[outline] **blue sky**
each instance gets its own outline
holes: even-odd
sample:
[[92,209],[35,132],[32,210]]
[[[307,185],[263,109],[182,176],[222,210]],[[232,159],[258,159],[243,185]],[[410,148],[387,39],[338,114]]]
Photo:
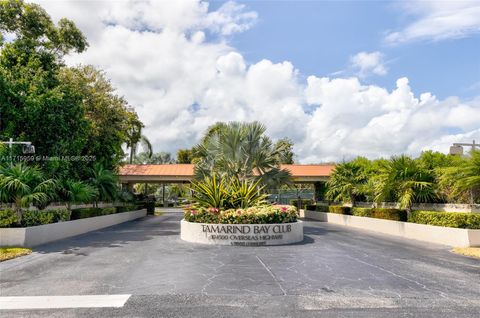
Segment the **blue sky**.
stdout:
[[64,17],[72,19],[87,36],[90,46],[84,53],[67,57],[68,65],[91,64],[103,70],[121,95],[135,108],[156,151],[167,151],[174,154],[179,149],[195,146],[209,126],[218,121],[259,121],[266,125],[268,135],[274,139],[288,137],[295,143],[296,161],[304,163],[327,162],[353,158],[359,155],[375,158],[401,154],[417,155],[426,149],[447,152],[453,142],[467,142],[480,137],[480,0],[450,1],[219,1],[209,2],[200,0],[164,1],[151,0],[133,1],[62,1],[37,0],[56,21]]
[[[403,13],[398,1],[243,1],[248,9],[258,12],[258,19],[254,27],[247,31],[236,35],[230,40],[232,45],[241,52],[247,61],[255,62],[266,57],[274,62],[291,61],[304,75],[331,76],[333,72],[344,71],[336,76],[349,76],[354,75],[349,65],[349,58],[361,51],[379,51],[383,53],[389,72],[384,76],[371,76],[364,78],[364,82],[380,85],[390,89],[394,88],[396,79],[405,76],[409,78],[414,93],[431,92],[439,98],[443,98],[454,95],[464,98],[470,98],[480,94],[480,33],[474,33],[464,38],[439,41],[428,39],[414,41],[397,45],[387,45],[384,40],[387,30],[400,30],[417,19],[418,15]],[[224,2],[217,1],[210,4],[213,11]]]

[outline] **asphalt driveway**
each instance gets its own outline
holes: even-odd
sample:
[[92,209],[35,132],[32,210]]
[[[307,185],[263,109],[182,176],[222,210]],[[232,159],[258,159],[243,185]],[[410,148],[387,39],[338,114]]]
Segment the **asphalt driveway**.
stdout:
[[132,295],[122,308],[49,309],[43,310],[1,310],[0,316],[85,317],[226,317],[264,316],[271,317],[386,317],[480,317],[480,261],[450,253],[447,247],[415,242],[310,220],[305,223],[305,240],[301,244],[270,247],[240,247],[197,245],[181,241],[179,237],[181,213],[168,213],[160,217],[149,217],[36,248],[33,254],[17,259],[0,263],[0,296],[118,295],[127,294]]

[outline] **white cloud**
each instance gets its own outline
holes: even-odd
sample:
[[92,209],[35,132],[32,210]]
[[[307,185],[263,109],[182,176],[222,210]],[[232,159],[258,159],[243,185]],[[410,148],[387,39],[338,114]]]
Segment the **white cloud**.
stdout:
[[380,52],[376,51],[371,53],[365,52],[360,52],[350,58],[351,67],[357,71],[357,75],[361,77],[365,77],[372,74],[379,75],[387,75],[387,69],[384,63],[384,55]]
[[[396,89],[391,91],[375,85],[366,86],[357,78],[330,78],[309,76],[305,82],[291,62],[274,63],[266,59],[248,64],[240,52],[229,46],[224,36],[249,29],[256,18],[256,14],[247,11],[246,7],[230,2],[211,12],[205,2],[193,1],[143,1],[133,4],[117,1],[43,2],[44,8],[57,19],[65,16],[71,18],[87,33],[91,46],[87,52],[69,57],[68,64],[86,63],[95,65],[105,70],[112,82],[135,108],[146,125],[146,133],[154,144],[155,150],[175,152],[178,148],[189,147],[197,142],[206,128],[217,121],[241,120],[246,121],[258,120],[267,125],[269,134],[274,138],[289,137],[296,142],[295,150],[302,162],[315,162],[339,160],[360,155],[375,157],[401,153],[417,154],[424,149],[432,147],[447,152],[450,141],[479,139],[480,100],[464,101],[454,97],[441,101],[430,93],[414,96],[407,78],[398,79]],[[382,61],[379,56],[380,63],[366,69],[373,71]]]
[[401,3],[401,8],[409,14],[413,15],[417,18],[413,22],[401,30],[388,33],[385,38],[386,43],[391,44],[396,44],[418,40],[429,40],[438,41],[448,39],[465,37],[480,32],[480,3],[478,0],[460,1],[428,1],[417,0],[413,1],[406,1]]

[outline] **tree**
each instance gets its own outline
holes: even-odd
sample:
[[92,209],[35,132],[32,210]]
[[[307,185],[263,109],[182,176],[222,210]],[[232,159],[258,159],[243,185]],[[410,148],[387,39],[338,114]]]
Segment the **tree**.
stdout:
[[150,154],[146,152],[142,152],[137,155],[133,161],[134,164],[170,164],[175,162],[170,153],[164,152],[155,153],[151,155]]
[[365,167],[358,162],[353,161],[351,162],[347,162],[336,165],[335,169],[327,183],[327,191],[326,195],[328,199],[335,201],[350,202],[354,207],[358,197],[364,193],[364,188],[368,180],[368,177],[366,173]]
[[[83,134],[86,130],[86,123],[83,117],[84,113],[81,107],[81,99],[58,79],[58,71],[63,65],[63,56],[71,52],[83,52],[88,45],[84,36],[75,26],[73,22],[66,19],[61,19],[56,26],[45,11],[39,6],[35,4],[27,4],[20,0],[0,1],[0,32],[14,34],[14,41],[0,43],[0,138],[14,138],[33,142],[39,155],[53,156],[62,155],[78,155],[83,141]],[[14,152],[19,152],[17,147]]]
[[22,218],[22,208],[28,208],[32,204],[43,204],[53,198],[56,185],[56,182],[52,179],[46,179],[40,168],[33,166],[28,166],[22,163],[14,165],[9,165],[5,167],[0,167],[0,202],[12,204],[17,216],[19,224]]
[[193,154],[191,149],[179,149],[177,152],[177,163],[182,164],[191,164],[193,161]]
[[216,174],[222,177],[233,178],[238,180],[255,179],[260,179],[262,184],[271,187],[284,183],[290,182],[290,172],[280,169],[280,165],[279,158],[281,149],[275,147],[269,137],[265,135],[266,127],[258,122],[245,123],[239,122],[230,122],[228,123],[217,123],[208,130],[201,143],[194,148],[194,156],[198,157],[198,161],[195,166],[195,173],[198,178],[202,178]]
[[151,144],[147,137],[142,134],[142,130],[144,126],[142,122],[138,118],[137,113],[131,113],[130,116],[127,127],[127,136],[126,145],[130,150],[129,163],[132,164],[137,152],[139,146],[143,148],[143,150],[147,153],[150,158],[153,153],[153,149]]
[[382,165],[379,170],[377,175],[374,177],[375,191],[376,196],[374,201],[379,202],[388,200],[392,200],[400,203],[400,207],[410,210],[413,203],[418,202],[430,202],[438,197],[434,187],[434,177],[430,172],[423,169],[412,159],[403,155],[398,157],[393,157]]
[[278,150],[279,154],[279,158],[278,159],[280,163],[285,164],[293,164],[295,155],[293,151],[293,148],[294,144],[290,139],[286,138],[281,138],[283,139],[280,139],[276,142],[274,147]]
[[118,192],[117,180],[117,176],[110,170],[104,168],[100,163],[96,163],[92,171],[92,176],[90,179],[90,183],[96,190],[97,194],[95,198],[95,206],[98,206],[98,201],[110,201],[115,199]]
[[473,204],[480,199],[480,151],[471,151],[471,158],[465,158],[455,157],[456,164],[448,167],[441,167],[437,169],[439,176],[439,183],[442,188],[450,190],[450,199],[459,202],[458,197],[468,197],[470,203]]

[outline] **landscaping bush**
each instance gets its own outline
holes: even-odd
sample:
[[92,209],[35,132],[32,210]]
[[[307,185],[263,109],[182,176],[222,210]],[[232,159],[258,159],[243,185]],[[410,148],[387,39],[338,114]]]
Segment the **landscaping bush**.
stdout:
[[[306,209],[308,205],[309,206],[315,205],[315,201],[312,199],[301,199],[301,208],[304,209]],[[294,199],[289,201],[290,205],[297,207],[298,207],[298,199]]]
[[372,211],[374,209],[370,208],[365,208],[355,207],[351,209],[352,215],[356,216],[367,217],[373,217],[372,214],[373,214]]
[[356,216],[367,217],[382,219],[400,221],[407,221],[407,213],[405,210],[388,208],[365,208],[355,207],[351,209],[352,215]]
[[120,213],[134,211],[138,210],[143,209],[143,206],[132,204],[128,204],[130,205],[118,206],[116,208],[116,213]]
[[329,206],[327,205],[316,205],[316,207],[315,211],[320,212],[329,212]]
[[307,205],[305,205],[305,209],[311,211],[316,211],[316,206],[314,203],[313,205],[309,204]]
[[71,211],[64,209],[56,209],[58,210],[38,211],[32,211],[28,210],[23,213],[21,223],[21,227],[27,227],[47,224],[56,223],[62,221],[69,221],[71,217]]
[[74,220],[92,217],[107,215],[116,213],[117,209],[115,207],[111,207],[109,208],[89,208],[73,209],[71,215],[71,219]]
[[341,214],[350,215],[351,213],[351,208],[347,206],[339,206],[331,205],[333,206],[329,206],[328,210],[329,210],[328,212],[332,213]]
[[476,213],[467,213],[447,212],[425,211],[412,211],[408,218],[408,222],[423,224],[457,228],[476,229],[480,229],[480,214]]
[[262,224],[287,223],[296,222],[298,216],[296,207],[284,205],[273,205],[271,206],[264,206],[252,207],[245,209],[232,209],[221,211],[219,209],[215,208],[190,207],[185,209],[184,217],[186,221],[200,223],[231,224]]
[[17,219],[16,214],[13,210],[9,209],[5,209],[7,210],[0,210],[0,228],[15,227],[17,224]]

